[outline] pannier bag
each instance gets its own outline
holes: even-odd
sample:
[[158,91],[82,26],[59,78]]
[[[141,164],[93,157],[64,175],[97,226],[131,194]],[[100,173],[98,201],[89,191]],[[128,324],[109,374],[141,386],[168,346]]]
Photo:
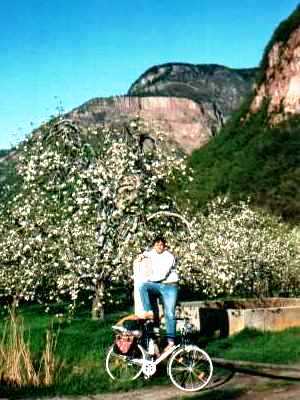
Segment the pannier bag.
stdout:
[[125,355],[129,353],[134,347],[136,343],[136,337],[132,335],[128,334],[120,334],[116,336],[115,345],[117,352],[118,352]]
[[137,339],[142,336],[143,322],[139,318],[134,315],[130,315],[125,317],[118,321],[114,328],[118,331],[117,327],[125,331],[117,333],[115,341],[115,350],[121,354],[125,355],[131,352],[134,348],[137,342]]

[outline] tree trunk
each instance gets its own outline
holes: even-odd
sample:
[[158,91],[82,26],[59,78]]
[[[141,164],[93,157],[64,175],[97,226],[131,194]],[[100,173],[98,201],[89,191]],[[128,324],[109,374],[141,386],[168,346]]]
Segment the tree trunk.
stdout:
[[95,296],[93,300],[92,309],[92,319],[95,320],[103,320],[104,318],[104,296],[105,286],[103,281],[100,281],[96,283]]
[[11,308],[14,313],[16,309],[17,308],[19,307],[19,295],[17,294],[16,293],[13,297],[13,299],[11,304]]

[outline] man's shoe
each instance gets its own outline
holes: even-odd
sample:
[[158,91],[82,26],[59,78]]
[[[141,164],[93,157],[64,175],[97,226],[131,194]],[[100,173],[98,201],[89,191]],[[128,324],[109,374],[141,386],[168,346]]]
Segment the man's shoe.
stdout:
[[137,314],[140,319],[154,319],[154,313],[151,311],[146,312]]
[[164,348],[163,353],[165,353],[171,349],[171,348],[175,346],[175,343],[173,342],[169,342],[167,346]]

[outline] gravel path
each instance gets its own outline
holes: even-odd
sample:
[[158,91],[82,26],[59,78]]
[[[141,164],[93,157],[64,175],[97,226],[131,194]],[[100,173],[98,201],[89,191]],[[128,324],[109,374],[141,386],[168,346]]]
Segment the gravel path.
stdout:
[[214,389],[191,394],[180,391],[173,386],[159,386],[146,389],[129,391],[124,393],[104,394],[84,396],[55,397],[50,399],[41,398],[38,400],[154,400],[186,400],[190,399],[209,400],[300,400],[300,383],[293,383],[285,381],[273,380],[266,378],[262,378],[240,374],[236,374],[232,379],[222,386]]

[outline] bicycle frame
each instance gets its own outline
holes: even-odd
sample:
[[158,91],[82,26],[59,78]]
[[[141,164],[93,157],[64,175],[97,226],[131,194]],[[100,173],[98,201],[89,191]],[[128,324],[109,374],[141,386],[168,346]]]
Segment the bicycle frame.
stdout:
[[[171,348],[161,354],[155,361],[151,360],[143,359],[132,359],[131,362],[135,362],[137,364],[141,365],[146,362],[146,363],[150,363],[156,366],[165,359],[169,357],[175,350],[181,346],[182,345],[178,344],[171,347]],[[151,355],[143,348],[144,351],[147,356],[153,356]]]
[[173,346],[169,349],[161,354],[154,362],[154,360],[150,360],[146,358],[148,356],[153,356],[147,352],[146,349],[143,348],[144,351],[146,356],[140,359],[131,359],[131,362],[142,367],[142,371],[144,375],[145,379],[147,379],[151,377],[151,376],[155,374],[157,367],[157,365],[170,356],[174,351],[180,347],[180,344]]
[[[136,380],[142,373],[147,380],[156,373],[157,367],[160,363],[168,358],[167,373],[172,383],[181,390],[189,392],[200,390],[208,384],[212,376],[213,370],[213,366],[209,355],[203,350],[189,340],[190,327],[185,319],[185,324],[181,331],[180,340],[180,344],[175,344],[159,355],[155,353],[155,347],[152,346],[152,340],[157,347],[157,343],[152,332],[146,329],[143,334],[138,330],[130,332],[139,339],[136,341],[136,350],[130,355],[114,353],[114,344],[109,350],[106,359],[106,370],[112,379],[118,379],[118,373],[115,374],[113,368],[115,367],[118,369],[122,368],[122,362],[124,367],[125,379]],[[127,329],[119,326],[113,326],[114,330],[121,332],[127,333]],[[114,359],[118,361],[114,365]]]

